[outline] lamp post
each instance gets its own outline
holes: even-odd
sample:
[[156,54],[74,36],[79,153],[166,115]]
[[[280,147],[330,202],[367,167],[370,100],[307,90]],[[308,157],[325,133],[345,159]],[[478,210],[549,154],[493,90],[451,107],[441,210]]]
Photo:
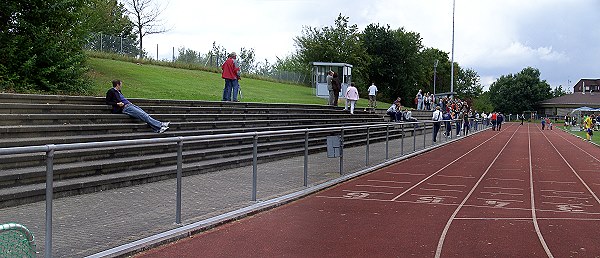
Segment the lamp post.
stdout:
[[454,92],[454,23],[455,5],[455,0],[453,0],[453,5],[452,24],[452,54],[451,60],[452,58],[451,65],[451,91],[450,96],[454,97],[453,96]]
[[436,59],[434,63],[434,75],[433,88],[433,92],[435,98],[436,90],[436,71],[438,64],[438,60]]

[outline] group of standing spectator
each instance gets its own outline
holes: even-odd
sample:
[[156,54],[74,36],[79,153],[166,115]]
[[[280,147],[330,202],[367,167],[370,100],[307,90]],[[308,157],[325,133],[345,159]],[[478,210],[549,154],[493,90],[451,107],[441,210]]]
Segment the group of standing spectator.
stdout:
[[415,103],[418,111],[419,110],[429,110],[427,111],[435,110],[435,107],[439,105],[439,104],[434,94],[432,94],[429,92],[423,94],[423,92],[420,88],[415,98]]

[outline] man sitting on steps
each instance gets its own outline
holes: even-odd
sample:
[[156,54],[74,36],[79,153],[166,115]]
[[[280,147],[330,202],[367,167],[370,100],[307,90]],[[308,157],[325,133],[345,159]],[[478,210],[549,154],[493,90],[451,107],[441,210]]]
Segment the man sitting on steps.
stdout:
[[139,107],[133,104],[125,98],[121,92],[122,84],[121,80],[112,80],[113,88],[109,89],[106,94],[106,104],[111,105],[112,107],[112,113],[123,113],[135,118],[139,119],[145,122],[152,128],[154,132],[158,133],[162,133],[166,131],[169,127],[170,122],[161,122],[153,118],[142,109]]

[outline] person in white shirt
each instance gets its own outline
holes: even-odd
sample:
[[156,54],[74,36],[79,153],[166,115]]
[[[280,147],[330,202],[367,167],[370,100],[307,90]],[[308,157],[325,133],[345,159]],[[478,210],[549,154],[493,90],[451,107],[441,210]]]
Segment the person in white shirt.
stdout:
[[[377,105],[376,101],[376,97],[378,90],[375,84],[373,82],[372,84],[368,89],[368,101],[369,99],[368,108],[373,112]],[[365,110],[366,112],[366,109]]]
[[442,113],[439,106],[436,106],[436,108],[432,115],[433,125],[433,142],[436,142],[437,138],[437,135],[440,128],[442,117]]
[[396,100],[387,110],[386,112],[390,117],[393,122],[400,122],[403,118],[401,110],[401,106],[400,101]]
[[345,94],[346,102],[345,109],[343,110],[348,110],[348,106],[350,106],[350,114],[354,114],[355,105],[359,98],[359,94],[358,91],[353,82],[352,81],[349,87],[348,85],[348,87]]

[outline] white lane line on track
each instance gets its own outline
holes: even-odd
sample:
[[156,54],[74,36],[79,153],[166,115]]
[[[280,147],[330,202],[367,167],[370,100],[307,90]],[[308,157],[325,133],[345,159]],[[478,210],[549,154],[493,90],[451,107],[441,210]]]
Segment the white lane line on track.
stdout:
[[531,134],[529,128],[529,124],[527,127],[528,134],[529,162],[530,190],[531,208],[532,219],[536,232],[541,243],[548,257],[552,258],[553,256],[547,245],[540,230],[537,218],[535,202],[534,184],[533,177],[532,151],[531,144]]
[[345,192],[357,193],[361,193],[378,194],[384,194],[391,195],[396,193],[390,192],[378,192],[368,191],[352,190],[341,190]]
[[438,186],[454,187],[466,187],[466,185],[459,185],[447,184],[431,183],[427,183],[427,185]]
[[509,200],[494,198],[476,198],[477,200],[492,201],[509,202],[513,203],[514,202],[519,202],[521,203],[525,201],[519,200]]
[[356,187],[365,187],[380,188],[397,189],[402,189],[406,187],[396,186],[388,186],[374,185],[358,184],[357,183]]
[[[492,166],[505,149],[508,144],[512,139],[518,130],[518,127],[506,142],[502,148],[498,153],[484,172],[475,184],[467,195],[458,206],[453,213],[447,222],[443,230],[437,245],[435,257],[440,258],[443,246],[445,239],[453,220],[457,215],[460,210],[465,204],[470,197],[475,191],[478,185],[482,182],[484,177],[485,177],[492,167]],[[498,132],[494,137],[498,135],[501,132]]]
[[485,189],[491,189],[508,190],[514,190],[523,191],[526,189],[520,188],[515,188],[501,187],[487,186],[482,187]]
[[417,176],[424,176],[427,174],[417,174],[413,173],[397,172],[386,172],[387,174],[402,175]]
[[592,198],[590,197],[580,197],[564,196],[557,196],[545,195],[541,195],[542,197],[547,198],[551,198],[568,199],[574,199],[587,200]]
[[381,180],[366,180],[369,182],[373,182],[386,183],[403,184],[410,184],[413,182],[407,182],[397,181]]
[[558,184],[576,184],[576,182],[568,182],[552,181],[536,181],[536,183],[543,183]]
[[459,197],[453,196],[442,196],[436,195],[420,194],[409,194],[412,196],[429,197],[436,197],[451,198],[455,198],[455,199]]
[[[456,220],[530,220],[533,218],[504,218],[499,217],[495,218],[456,218]],[[540,217],[536,218],[539,220],[562,220],[581,221],[600,221],[600,218],[595,219],[593,218],[587,219],[589,218],[538,218]]]
[[[476,177],[468,176],[461,176],[445,175],[438,175],[438,177],[453,178],[468,179],[473,179]],[[476,148],[479,147],[478,145]]]
[[591,204],[575,203],[562,203],[550,202],[546,202],[542,201],[542,204],[559,205],[574,205],[581,206],[592,207],[596,205]]
[[435,188],[437,189],[427,188],[420,188],[420,190],[427,191],[432,191],[449,192],[457,192],[461,193],[465,191],[458,190],[448,189],[439,189]]
[[522,196],[525,194],[519,193],[512,193],[496,192],[479,192],[483,194],[500,195],[507,195],[518,196]]
[[585,194],[585,192],[576,191],[578,192],[570,191],[554,190],[540,190],[543,192],[561,193],[578,194]]
[[486,178],[486,180],[491,180],[506,181],[514,181],[525,182],[525,180],[519,179],[503,178]]

